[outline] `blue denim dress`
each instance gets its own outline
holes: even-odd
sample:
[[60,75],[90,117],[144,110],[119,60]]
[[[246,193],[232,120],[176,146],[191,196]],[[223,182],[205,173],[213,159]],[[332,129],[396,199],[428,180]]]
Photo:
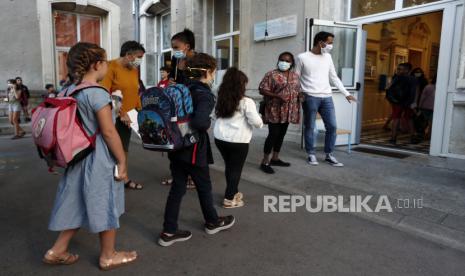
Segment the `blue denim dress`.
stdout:
[[[64,175],[60,181],[49,225],[49,229],[53,231],[59,231],[84,227],[93,233],[119,228],[119,216],[124,213],[124,184],[114,179],[114,168],[116,163],[103,139],[102,135],[98,134],[96,140],[96,149],[83,160],[71,167],[67,168]],[[88,134],[92,135],[98,130],[98,123],[96,113],[102,108],[111,103],[111,97],[105,90],[98,88],[87,88],[75,96],[78,101],[78,107],[84,127]]]

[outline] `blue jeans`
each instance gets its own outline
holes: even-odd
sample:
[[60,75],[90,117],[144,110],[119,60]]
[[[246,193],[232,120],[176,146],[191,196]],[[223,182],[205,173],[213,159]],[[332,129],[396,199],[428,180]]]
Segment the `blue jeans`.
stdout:
[[324,98],[305,95],[305,101],[302,103],[304,115],[304,129],[305,147],[307,154],[315,154],[314,144],[316,135],[315,130],[317,113],[319,113],[324,123],[325,129],[325,145],[324,150],[326,154],[331,153],[334,151],[337,134],[336,133],[337,128],[336,121],[335,110],[332,97],[328,97]]

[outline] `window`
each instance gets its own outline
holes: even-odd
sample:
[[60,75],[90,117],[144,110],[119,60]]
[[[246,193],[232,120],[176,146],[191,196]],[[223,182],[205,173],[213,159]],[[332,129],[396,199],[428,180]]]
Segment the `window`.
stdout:
[[67,70],[66,61],[68,54],[70,48],[78,42],[87,42],[96,44],[100,46],[101,44],[101,18],[96,16],[92,16],[72,13],[59,11],[54,11],[55,48],[56,64],[56,71],[58,82],[65,80],[68,72]]
[[420,5],[426,4],[438,1],[441,1],[439,0],[404,0],[403,7],[410,7]]
[[171,50],[172,52],[171,43],[171,18],[170,14],[166,14],[160,17],[160,43],[159,50],[160,48],[159,55],[159,65],[157,74],[159,80],[161,79],[160,74],[160,67],[166,67],[171,68]]
[[143,64],[145,70],[141,70],[141,77],[144,83],[148,87],[155,86],[157,83],[157,71],[156,32],[155,24],[156,18],[150,17],[144,17],[144,28],[141,27],[141,41],[143,41],[146,52],[144,56],[144,60]]
[[213,51],[218,63],[218,71],[221,71],[233,66],[238,67],[239,65],[239,56],[240,14],[240,0],[216,0],[214,3],[214,9],[213,31],[214,35],[213,40]]
[[397,10],[402,10],[403,8],[407,8],[422,5],[442,1],[440,0],[350,0],[350,17],[354,18],[372,15],[380,13],[392,11]]
[[146,52],[144,56],[143,70],[141,72],[141,77],[146,87],[152,87],[157,85],[160,79],[160,68],[165,66],[170,68],[171,62],[171,17],[169,13],[163,13],[152,17],[144,17],[144,22],[141,34],[141,40],[143,41]]
[[351,18],[353,18],[365,16],[383,12],[391,11],[395,9],[395,0],[351,0]]
[[311,48],[313,44],[313,37],[319,32],[324,31],[332,33],[335,35],[333,49],[331,53],[335,68],[337,74],[346,88],[351,89],[356,89],[356,81],[358,72],[357,65],[357,61],[359,50],[357,47],[357,37],[359,34],[359,27],[355,25],[343,24],[338,24],[334,22],[314,19],[312,24],[309,28],[309,33],[306,35],[311,37],[311,44],[308,46]]

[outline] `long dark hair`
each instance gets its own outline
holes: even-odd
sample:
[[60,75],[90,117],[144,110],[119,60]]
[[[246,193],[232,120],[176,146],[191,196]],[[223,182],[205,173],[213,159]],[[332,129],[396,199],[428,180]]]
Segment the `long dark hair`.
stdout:
[[239,105],[240,100],[245,96],[246,85],[248,81],[248,77],[241,71],[234,67],[230,67],[226,72],[223,79],[218,91],[217,105],[216,103],[215,113],[218,118],[228,118],[232,117],[237,110]]

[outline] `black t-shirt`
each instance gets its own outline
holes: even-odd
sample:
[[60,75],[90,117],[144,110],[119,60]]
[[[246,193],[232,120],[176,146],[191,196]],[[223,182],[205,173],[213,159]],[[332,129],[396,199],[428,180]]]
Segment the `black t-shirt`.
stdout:
[[177,68],[178,66],[178,59],[173,56],[172,55],[171,62],[171,71],[169,75],[169,78],[174,80],[176,83],[181,84],[188,85],[189,81],[189,79],[186,75],[185,71]]
[[386,92],[386,97],[389,102],[403,106],[407,107],[411,105],[415,100],[417,84],[416,83],[415,77],[407,76],[395,76],[390,87]]

